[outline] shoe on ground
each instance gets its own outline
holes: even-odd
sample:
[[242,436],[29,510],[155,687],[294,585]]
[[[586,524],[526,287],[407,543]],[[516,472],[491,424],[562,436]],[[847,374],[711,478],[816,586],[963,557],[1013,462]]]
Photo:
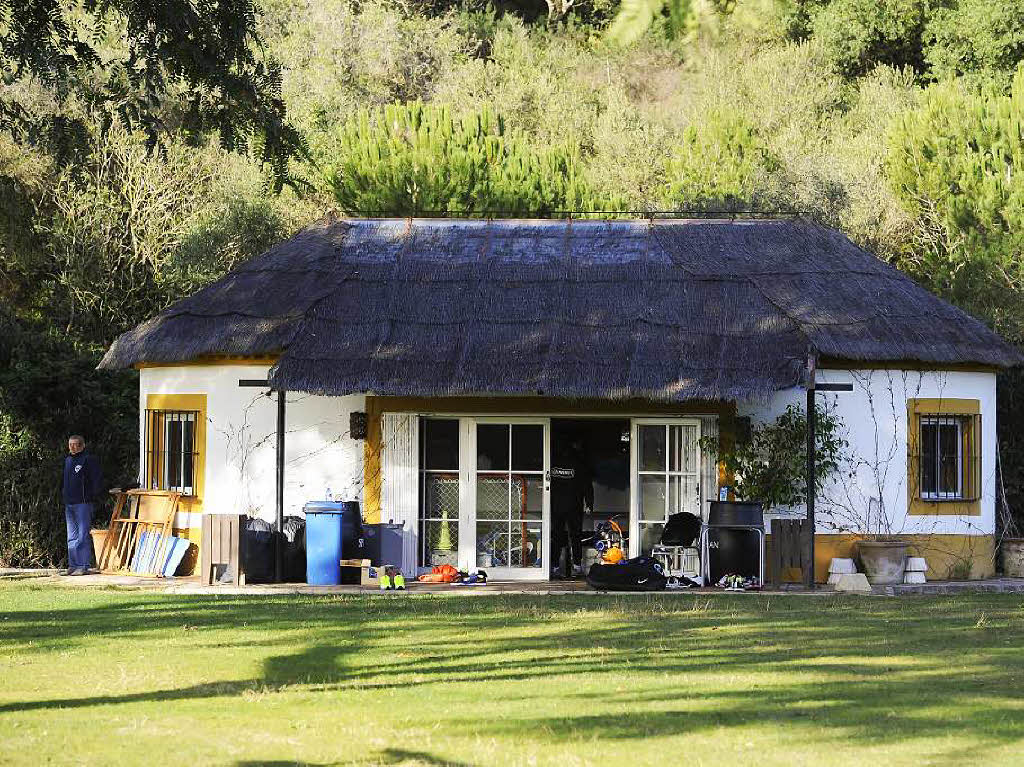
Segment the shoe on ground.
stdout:
[[76,569],[71,567],[70,567],[66,569],[66,571],[61,575],[67,576],[71,576],[75,575]]
[[88,568],[84,567],[79,567],[69,572],[69,575],[74,576],[83,576],[88,574]]

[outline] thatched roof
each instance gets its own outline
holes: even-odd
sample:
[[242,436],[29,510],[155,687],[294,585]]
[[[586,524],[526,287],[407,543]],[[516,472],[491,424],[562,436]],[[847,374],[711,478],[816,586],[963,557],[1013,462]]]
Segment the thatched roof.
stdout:
[[377,219],[329,221],[307,229],[117,339],[100,365],[107,368],[195,359],[207,355],[280,355],[269,376],[274,387],[328,394],[448,395],[489,393],[666,400],[747,398],[798,384],[809,349],[826,358],[858,361],[1011,366],[1023,357],[980,322],[934,296],[839,233],[802,220],[663,220],[573,221]]

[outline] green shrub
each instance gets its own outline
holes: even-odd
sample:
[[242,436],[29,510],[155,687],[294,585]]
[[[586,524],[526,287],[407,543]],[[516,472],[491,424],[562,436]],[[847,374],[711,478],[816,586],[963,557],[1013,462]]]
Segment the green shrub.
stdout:
[[777,169],[777,162],[751,123],[738,111],[714,111],[699,125],[691,125],[684,131],[681,146],[668,161],[666,166],[667,184],[665,195],[666,204],[674,208],[737,208],[764,207],[768,201],[759,199],[759,192],[764,188],[766,178]]
[[517,135],[506,132],[503,119],[489,109],[454,117],[446,107],[414,103],[361,112],[341,126],[338,156],[330,172],[330,183],[339,206],[346,211],[374,215],[405,215],[428,212],[482,214],[508,212],[542,215],[558,211],[588,211],[609,209],[609,202],[592,193],[579,175],[580,158],[572,147],[552,147],[545,151],[532,150]]

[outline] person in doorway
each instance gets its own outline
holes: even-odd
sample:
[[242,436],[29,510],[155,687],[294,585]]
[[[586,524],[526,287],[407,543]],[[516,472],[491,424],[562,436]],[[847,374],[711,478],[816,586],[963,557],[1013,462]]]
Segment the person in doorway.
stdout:
[[63,472],[62,491],[67,527],[68,567],[67,574],[74,576],[88,574],[92,553],[90,533],[92,516],[97,502],[101,500],[102,486],[102,473],[98,458],[86,452],[85,439],[80,435],[72,435],[68,440],[69,455],[65,459]]
[[550,499],[552,526],[552,578],[571,577],[580,573],[582,562],[582,528],[585,513],[593,507],[593,481],[581,439],[574,437],[557,450],[551,469],[551,486]]

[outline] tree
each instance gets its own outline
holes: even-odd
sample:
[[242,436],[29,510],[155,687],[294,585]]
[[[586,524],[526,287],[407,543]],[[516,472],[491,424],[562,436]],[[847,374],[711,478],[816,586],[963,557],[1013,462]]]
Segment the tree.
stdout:
[[1015,341],[1024,337],[1024,227],[1024,66],[1016,74],[1009,96],[992,85],[980,89],[957,82],[943,83],[928,89],[919,107],[906,113],[891,129],[884,171],[894,192],[917,224],[917,235],[901,257],[900,266],[958,304],[992,320]]
[[351,213],[405,215],[421,213],[455,213],[475,215],[508,212],[542,215],[560,211],[614,210],[614,201],[605,200],[592,193],[579,174],[579,155],[567,145],[534,152],[519,136],[506,132],[503,119],[489,109],[454,117],[446,107],[415,103],[390,105],[382,110],[364,110],[341,126],[337,152],[328,175],[337,203]]
[[[110,122],[145,130],[153,143],[160,133],[179,132],[198,140],[215,131],[227,148],[253,145],[281,180],[285,176],[288,158],[302,143],[285,119],[285,105],[280,96],[280,71],[277,64],[258,55],[257,8],[252,0],[209,0],[198,3],[182,0],[135,2],[131,0],[88,0],[71,8],[58,0],[0,0],[0,70],[5,71],[5,85],[15,86],[37,80],[46,86],[59,107],[77,101]],[[0,98],[0,126],[10,129],[26,141],[39,136],[60,142],[70,133],[84,134],[83,119],[52,112],[41,115],[10,86]]]
[[666,164],[666,185],[665,201],[668,206],[685,208],[714,207],[722,208],[749,207],[758,202],[758,193],[764,181],[777,167],[777,162],[750,122],[739,111],[719,110],[710,113],[700,125],[691,125],[684,131],[682,144]]
[[941,78],[959,76],[1006,85],[1010,82],[1018,63],[1024,59],[1024,0],[962,0],[953,8],[939,8],[930,22],[927,32],[928,44],[926,55],[934,76]]

